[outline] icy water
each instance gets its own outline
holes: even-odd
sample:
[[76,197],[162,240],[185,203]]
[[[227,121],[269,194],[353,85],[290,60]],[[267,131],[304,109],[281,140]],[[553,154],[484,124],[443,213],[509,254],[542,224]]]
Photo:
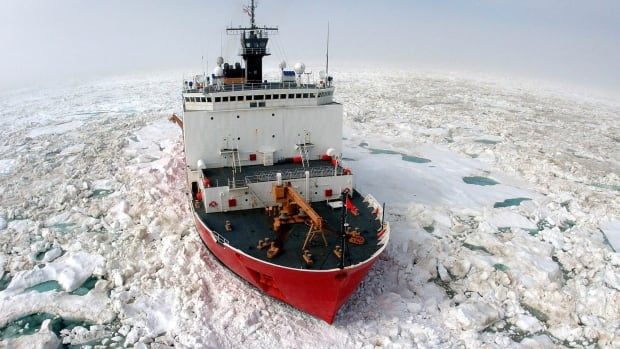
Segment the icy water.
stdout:
[[[162,347],[317,348],[316,337],[327,347],[445,348],[586,346],[618,347],[620,256],[614,250],[618,235],[619,196],[617,139],[620,108],[616,105],[488,82],[396,72],[373,73],[343,72],[338,75],[336,98],[346,107],[344,148],[358,188],[385,203],[392,231],[390,245],[330,326],[277,302],[233,276],[206,252],[195,231],[187,204],[180,130],[165,119],[173,112],[180,113],[178,77],[182,75],[103,80],[83,85],[0,97],[0,270],[5,271],[0,286],[0,346],[28,348],[57,339],[72,347],[103,344],[130,347],[140,341]],[[35,332],[46,318],[52,320],[52,337]],[[60,284],[75,290],[65,293]]]
[[64,319],[58,316],[46,313],[37,313],[30,315],[18,319],[12,322],[8,325],[0,330],[0,338],[4,339],[27,335],[37,332],[45,320],[51,320],[50,326],[52,331],[58,335],[59,335],[61,330],[70,330],[78,326],[85,327],[91,325],[81,321],[76,321]]
[[495,185],[500,183],[490,178],[478,176],[472,176],[470,177],[463,177],[463,181],[468,184],[478,185],[483,186],[490,186]]
[[26,288],[25,291],[30,291],[44,292],[53,291],[61,291],[62,289],[61,285],[55,280],[50,280],[52,281],[48,281]]
[[380,154],[389,155],[400,155],[402,160],[405,161],[415,163],[428,163],[432,160],[424,158],[403,153],[387,149],[381,149],[368,147],[368,142],[360,142],[359,146],[369,150],[371,154],[376,155]]
[[524,201],[531,200],[530,198],[510,198],[512,199],[507,199],[501,202],[497,202],[492,206],[495,208],[518,206]]

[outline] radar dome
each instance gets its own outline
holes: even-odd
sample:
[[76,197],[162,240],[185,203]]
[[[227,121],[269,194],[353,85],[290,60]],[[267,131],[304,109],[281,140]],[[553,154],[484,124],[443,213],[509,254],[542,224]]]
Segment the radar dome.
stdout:
[[214,69],[213,74],[215,77],[219,78],[223,76],[223,69],[219,66]]
[[221,66],[224,62],[224,61],[223,57],[220,56],[219,58],[218,56],[216,62],[217,66]]
[[286,67],[287,66],[285,61],[281,61],[279,64],[279,66],[280,70],[284,70]]
[[335,155],[336,155],[336,150],[333,148],[328,148],[326,152],[326,156],[327,155],[331,157]]
[[320,71],[319,73],[319,77],[324,80],[326,77],[326,72],[324,71]]
[[300,75],[304,73],[305,69],[305,64],[301,62],[299,62],[294,65],[294,70],[297,75]]

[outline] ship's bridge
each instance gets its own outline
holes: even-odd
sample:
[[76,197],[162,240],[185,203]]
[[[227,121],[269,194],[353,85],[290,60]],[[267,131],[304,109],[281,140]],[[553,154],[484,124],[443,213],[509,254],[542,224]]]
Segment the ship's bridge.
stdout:
[[313,83],[303,84],[296,82],[266,82],[262,83],[228,84],[202,86],[199,84],[185,85],[183,92],[184,111],[199,110],[204,110],[208,111],[271,107],[315,105],[321,105],[333,103],[334,86],[323,83]]

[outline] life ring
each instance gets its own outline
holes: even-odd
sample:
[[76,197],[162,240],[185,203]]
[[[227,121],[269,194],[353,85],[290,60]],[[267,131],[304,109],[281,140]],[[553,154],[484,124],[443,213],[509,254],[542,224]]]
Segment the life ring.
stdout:
[[352,172],[351,171],[349,168],[344,168],[343,173],[345,175],[351,175]]
[[211,208],[217,207],[217,205],[218,205],[216,201],[212,201],[209,203],[209,207],[213,207]]

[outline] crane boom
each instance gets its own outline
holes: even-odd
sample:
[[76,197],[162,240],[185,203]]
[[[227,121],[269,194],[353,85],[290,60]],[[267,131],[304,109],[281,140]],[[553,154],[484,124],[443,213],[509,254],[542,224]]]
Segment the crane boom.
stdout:
[[293,188],[293,187],[289,186],[285,188],[287,198],[288,197],[301,209],[306,213],[311,220],[313,225],[318,229],[322,228],[323,221],[320,215],[312,208],[310,204],[306,202],[304,198]]
[[[279,232],[281,225],[286,224],[301,223],[305,222],[309,219],[314,230],[322,230],[324,222],[321,216],[312,208],[311,204],[306,201],[303,196],[296,191],[291,185],[290,183],[283,185],[274,184],[272,191],[274,199],[277,203],[281,205],[280,210],[281,215],[274,217],[274,230]],[[303,215],[300,211],[303,211]]]

